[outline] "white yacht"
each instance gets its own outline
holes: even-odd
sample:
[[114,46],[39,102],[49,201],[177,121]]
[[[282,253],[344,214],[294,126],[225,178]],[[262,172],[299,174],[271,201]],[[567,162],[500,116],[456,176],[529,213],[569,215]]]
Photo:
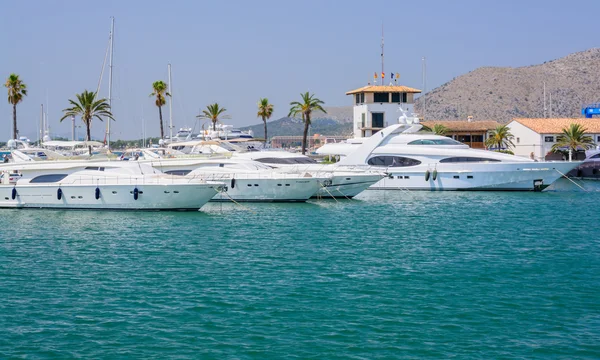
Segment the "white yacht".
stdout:
[[79,209],[197,210],[223,189],[223,183],[203,180],[199,178],[189,179],[163,174],[147,165],[133,162],[88,162],[72,160],[70,161],[43,161],[1,164],[0,203],[0,208],[46,208]]
[[227,201],[278,202],[301,202],[309,199],[325,186],[331,184],[331,176],[327,174],[312,174],[308,172],[292,172],[284,173],[276,171],[270,167],[261,163],[245,159],[225,158],[187,157],[166,159],[160,158],[144,159],[138,160],[162,171],[167,174],[180,175],[187,179],[193,179],[200,178],[205,180],[222,182],[226,184],[226,192],[218,194],[212,201]]
[[477,150],[447,137],[426,133],[418,133],[422,126],[416,123],[392,125],[361,141],[354,139],[346,143],[334,144],[327,144],[317,150],[318,154],[341,156],[340,165],[361,165],[384,170],[389,174],[370,188],[372,189],[442,190],[542,190],[575,167],[580,162],[536,162],[532,160],[512,155],[484,150]]
[[578,162],[539,162],[516,156],[484,150],[475,150],[464,144],[447,137],[421,132],[422,127],[417,116],[413,114],[414,97],[420,90],[400,85],[388,85],[370,85],[346,92],[354,98],[353,117],[354,138],[342,143],[327,143],[317,150],[317,154],[335,156],[342,159],[336,164],[340,166],[359,166],[386,171],[388,175],[369,188],[371,189],[444,190],[542,190],[546,187],[578,165]]
[[176,134],[171,138],[167,137],[164,141],[159,141],[159,143],[164,145],[181,142],[188,141],[192,139],[192,128],[186,127],[182,128],[180,128]]
[[250,152],[234,153],[234,158],[241,158],[250,159],[270,166],[277,169],[282,172],[308,172],[316,176],[323,174],[331,175],[331,182],[326,186],[321,188],[313,197],[334,198],[352,198],[376,183],[386,175],[385,171],[371,170],[353,166],[340,166],[336,164],[322,164],[318,163],[313,159],[307,156],[295,153],[291,153],[284,151],[254,151]]
[[107,149],[105,148],[103,143],[96,141],[66,141],[50,140],[42,143],[42,147],[46,149],[51,150],[60,154],[67,157],[80,157],[84,158],[89,156],[89,151],[88,147],[92,146],[92,153],[95,154],[106,153]]
[[216,124],[216,130],[212,130],[212,126],[210,130],[205,130],[197,137],[200,139],[205,139],[203,140],[212,139],[221,139],[225,140],[240,139],[254,139],[253,133],[251,130],[247,131],[242,131],[233,127],[232,125],[222,124]]

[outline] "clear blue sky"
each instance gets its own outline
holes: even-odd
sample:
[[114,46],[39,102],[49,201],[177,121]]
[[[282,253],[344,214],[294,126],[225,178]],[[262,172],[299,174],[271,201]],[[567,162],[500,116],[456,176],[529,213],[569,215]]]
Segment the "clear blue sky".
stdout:
[[[312,91],[329,106],[351,105],[351,99],[344,92],[365,85],[380,68],[381,22],[385,24],[386,73],[401,72],[401,84],[421,88],[421,57],[427,56],[429,90],[480,66],[525,66],[561,57],[571,53],[599,46],[598,25],[593,14],[600,12],[600,1],[393,1],[163,1],[5,1],[0,4],[0,73],[3,83],[10,72],[18,73],[29,87],[29,96],[17,107],[21,134],[35,139],[41,103],[48,104],[52,133],[70,134],[70,121],[59,124],[61,113],[75,93],[96,88],[108,41],[111,15],[116,18],[114,67],[113,108],[117,121],[113,125],[113,138],[132,139],[141,137],[143,116],[149,136],[159,134],[158,111],[149,97],[152,81],[167,80],[167,62],[173,64],[174,126],[193,125],[199,110],[215,100],[226,107],[232,117],[229,123],[240,126],[258,123],[255,106],[260,97],[267,97],[275,106],[274,119],[287,115],[290,101],[297,100],[301,92]],[[0,104],[0,139],[5,142],[10,137],[12,111],[3,94]],[[94,122],[92,136],[103,137],[104,124]],[[100,95],[107,97],[107,84],[105,80]]]

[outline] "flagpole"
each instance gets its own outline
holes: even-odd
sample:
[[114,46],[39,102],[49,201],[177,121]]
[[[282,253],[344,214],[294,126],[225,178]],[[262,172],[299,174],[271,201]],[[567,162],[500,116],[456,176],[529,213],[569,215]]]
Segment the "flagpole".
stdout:
[[382,22],[382,31],[381,50],[381,84],[383,87],[384,83],[384,29],[383,20]]

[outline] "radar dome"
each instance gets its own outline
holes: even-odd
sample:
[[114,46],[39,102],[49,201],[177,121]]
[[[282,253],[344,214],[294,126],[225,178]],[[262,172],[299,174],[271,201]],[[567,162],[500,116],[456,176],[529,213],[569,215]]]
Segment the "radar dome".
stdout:
[[10,139],[9,141],[8,139],[7,146],[8,148],[12,149],[16,148],[16,141],[12,139]]

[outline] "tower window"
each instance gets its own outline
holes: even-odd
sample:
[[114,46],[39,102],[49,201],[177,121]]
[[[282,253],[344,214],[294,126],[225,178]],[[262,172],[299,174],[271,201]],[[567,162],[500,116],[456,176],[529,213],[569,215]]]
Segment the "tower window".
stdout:
[[376,112],[372,113],[372,127],[375,128],[383,128],[384,126],[384,113],[374,113]]
[[389,103],[389,93],[385,92],[386,93],[374,93],[374,102],[377,103]]

